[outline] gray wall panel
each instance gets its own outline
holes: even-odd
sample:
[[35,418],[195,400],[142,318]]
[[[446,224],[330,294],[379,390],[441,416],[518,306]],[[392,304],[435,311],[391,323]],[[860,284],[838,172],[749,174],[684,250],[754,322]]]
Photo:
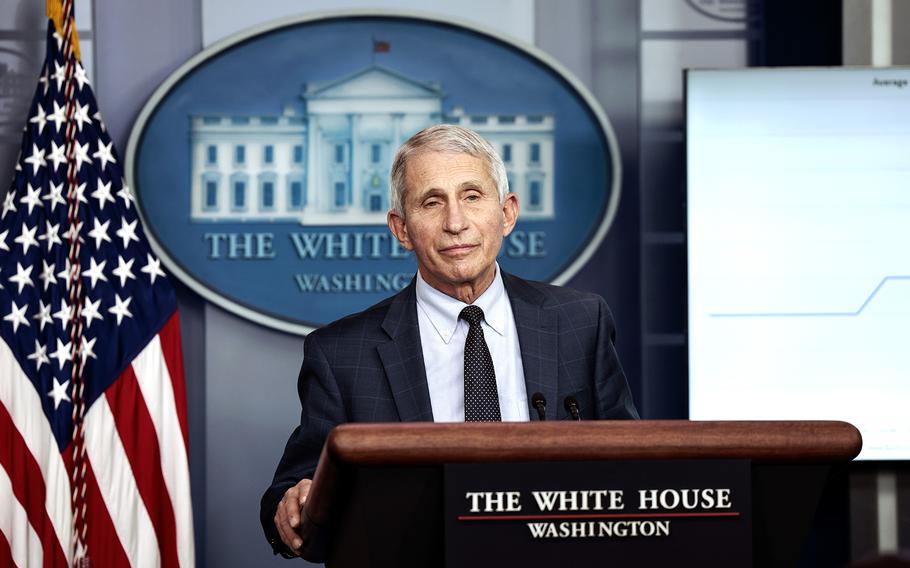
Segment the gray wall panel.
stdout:
[[97,0],[95,7],[95,20],[97,41],[95,91],[99,106],[112,138],[121,154],[125,153],[127,138],[137,115],[152,93],[167,76],[202,48],[198,0],[158,0],[149,3],[138,0]]
[[259,522],[259,499],[270,481],[289,434],[299,420],[299,404],[296,394],[296,381],[302,359],[302,339],[270,330],[238,318],[208,303],[205,310],[206,332],[206,473],[206,564],[212,566],[266,566],[284,561],[279,557],[272,557],[270,548],[263,537]]

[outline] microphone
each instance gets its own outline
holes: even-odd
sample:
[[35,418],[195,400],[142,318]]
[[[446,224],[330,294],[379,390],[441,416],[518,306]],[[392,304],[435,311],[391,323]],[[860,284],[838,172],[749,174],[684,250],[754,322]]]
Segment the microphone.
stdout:
[[537,410],[540,421],[546,421],[546,400],[544,396],[541,392],[535,392],[531,398],[531,403],[533,407]]
[[564,402],[564,406],[566,410],[571,416],[574,420],[579,421],[581,420],[579,413],[579,408],[577,399],[574,396],[570,395],[565,398]]

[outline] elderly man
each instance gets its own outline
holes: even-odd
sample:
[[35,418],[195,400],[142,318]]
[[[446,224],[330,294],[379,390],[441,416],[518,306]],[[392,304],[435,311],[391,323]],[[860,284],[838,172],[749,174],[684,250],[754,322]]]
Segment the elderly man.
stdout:
[[560,403],[573,396],[582,419],[638,418],[613,342],[615,329],[609,309],[601,297],[522,279],[502,272],[495,260],[505,237],[515,228],[519,210],[518,197],[509,192],[504,163],[490,145],[475,132],[458,126],[436,125],[417,133],[398,150],[391,169],[391,206],[387,225],[403,247],[414,252],[419,270],[413,282],[398,294],[370,308],[315,331],[305,339],[305,357],[297,385],[302,407],[300,424],[291,435],[271,485],[261,500],[261,520],[267,537],[277,554],[294,555],[302,544],[295,531],[323,443],[332,428],[343,422],[420,421],[529,421],[532,393],[542,393],[547,401],[547,419],[567,419]]

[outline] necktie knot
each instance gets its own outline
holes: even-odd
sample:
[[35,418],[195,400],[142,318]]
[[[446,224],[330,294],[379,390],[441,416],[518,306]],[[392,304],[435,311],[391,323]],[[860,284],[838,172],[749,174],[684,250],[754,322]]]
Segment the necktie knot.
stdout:
[[480,307],[473,305],[468,305],[460,313],[459,317],[467,321],[470,326],[473,326],[481,323],[485,317],[483,311]]

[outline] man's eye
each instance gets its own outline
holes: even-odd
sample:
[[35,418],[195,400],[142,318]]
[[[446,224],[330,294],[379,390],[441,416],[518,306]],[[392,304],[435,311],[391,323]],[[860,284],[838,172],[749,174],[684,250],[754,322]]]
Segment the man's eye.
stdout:
[[426,208],[433,208],[437,207],[440,203],[440,202],[435,200],[425,201],[424,206]]
[[466,196],[466,200],[471,201],[476,201],[480,199],[480,195],[475,193],[471,193]]

